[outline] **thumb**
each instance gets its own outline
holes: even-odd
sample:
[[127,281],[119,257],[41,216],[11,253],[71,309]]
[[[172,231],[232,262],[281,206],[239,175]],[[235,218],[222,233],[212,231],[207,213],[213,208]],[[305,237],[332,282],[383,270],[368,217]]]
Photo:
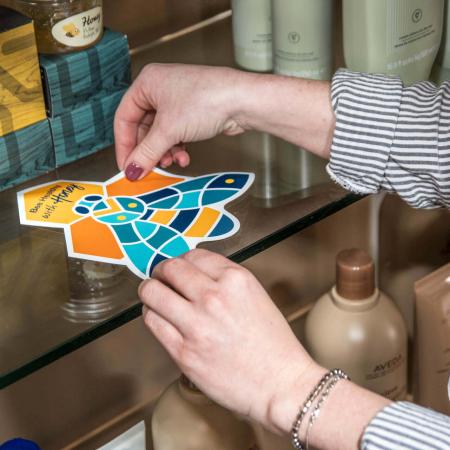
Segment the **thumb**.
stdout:
[[173,147],[176,143],[168,137],[166,133],[163,133],[157,123],[154,123],[146,136],[138,145],[128,157],[125,166],[125,176],[131,181],[135,181],[143,177],[153,169],[158,164],[162,157],[169,149]]

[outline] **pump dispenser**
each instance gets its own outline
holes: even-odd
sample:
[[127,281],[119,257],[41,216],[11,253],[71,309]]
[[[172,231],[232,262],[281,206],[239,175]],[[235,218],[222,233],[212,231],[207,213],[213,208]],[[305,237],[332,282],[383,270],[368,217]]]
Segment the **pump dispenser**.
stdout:
[[375,274],[373,261],[367,253],[358,249],[349,249],[339,253],[336,263],[336,285],[318,300],[306,319],[305,330],[305,345],[313,358],[321,365],[328,368],[338,367],[348,373],[353,382],[388,398],[398,400],[405,398],[407,390],[407,332],[405,323],[394,302],[375,287]]
[[183,374],[179,379],[169,386],[160,398],[153,413],[151,425],[154,450],[249,450],[254,448],[254,437],[250,426],[245,422],[237,418],[229,411],[216,404],[207,397]]

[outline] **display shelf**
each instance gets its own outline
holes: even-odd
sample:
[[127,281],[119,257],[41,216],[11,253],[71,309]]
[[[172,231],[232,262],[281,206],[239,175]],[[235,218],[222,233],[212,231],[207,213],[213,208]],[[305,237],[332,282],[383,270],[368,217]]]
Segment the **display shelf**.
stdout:
[[[67,257],[63,230],[20,226],[17,205],[16,192],[27,187],[59,179],[93,181],[103,181],[114,175],[117,171],[113,147],[96,154],[80,160],[18,187],[0,193],[2,212],[0,219],[0,387],[4,388],[40,368],[139,316],[142,309],[137,297],[138,279],[125,269],[121,271],[117,267],[101,264],[96,265]],[[191,176],[224,171],[250,171],[256,174],[255,183],[245,195],[227,206],[227,210],[239,219],[241,227],[237,234],[228,239],[200,245],[239,262],[243,261],[362,198],[345,191],[330,181],[325,170],[325,162],[266,134],[249,133],[234,137],[221,137],[189,145],[192,163],[187,169],[172,168],[173,172]],[[225,18],[208,26],[133,53],[134,74],[146,63],[152,61],[170,61],[232,65],[232,54],[229,18]]]

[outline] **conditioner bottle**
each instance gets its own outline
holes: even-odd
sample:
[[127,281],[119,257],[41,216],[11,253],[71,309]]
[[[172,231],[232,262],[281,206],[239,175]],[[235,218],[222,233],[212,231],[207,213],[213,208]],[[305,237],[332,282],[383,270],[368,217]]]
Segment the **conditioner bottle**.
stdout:
[[305,344],[311,355],[318,363],[327,368],[339,367],[348,373],[352,381],[370,390],[393,400],[399,400],[405,398],[407,390],[407,332],[405,323],[399,311],[391,299],[376,288],[374,280],[374,265],[370,256],[362,250],[350,249],[338,254],[336,268],[336,285],[318,300],[306,319],[305,332]]
[[347,67],[352,70],[366,72],[391,74],[400,76],[405,84],[409,85],[429,78],[431,69],[440,45],[442,32],[444,8],[444,0],[343,0],[343,22],[344,56]]
[[235,417],[232,413],[213,402],[194,386],[183,374],[179,379],[169,386],[160,398],[153,413],[151,425],[154,450],[249,450],[254,448],[254,437],[250,426],[245,422]]
[[272,39],[271,16],[271,5],[270,0],[231,0],[232,12],[232,22],[235,60],[239,66],[250,71],[265,72],[271,71],[273,67],[272,60]]
[[279,74],[304,78],[323,80],[331,80],[333,65],[333,25],[333,10],[334,0],[272,0],[273,43],[274,65],[274,72]]

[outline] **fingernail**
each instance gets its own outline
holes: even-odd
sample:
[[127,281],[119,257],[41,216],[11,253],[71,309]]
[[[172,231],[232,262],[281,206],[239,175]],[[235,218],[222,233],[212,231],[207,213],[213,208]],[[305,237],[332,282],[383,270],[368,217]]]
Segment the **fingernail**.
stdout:
[[143,169],[134,163],[131,163],[126,167],[125,174],[128,180],[132,181],[136,181],[141,175],[143,173]]

